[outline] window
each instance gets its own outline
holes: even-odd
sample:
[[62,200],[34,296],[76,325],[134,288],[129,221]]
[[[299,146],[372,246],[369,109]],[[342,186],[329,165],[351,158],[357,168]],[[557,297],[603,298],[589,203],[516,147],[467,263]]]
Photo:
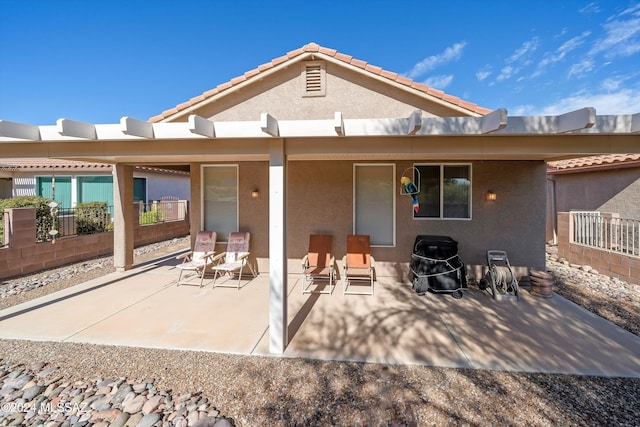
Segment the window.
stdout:
[[446,164],[442,165],[414,165],[418,172],[414,172],[414,181],[420,190],[418,197],[420,208],[418,212],[414,214],[414,218],[465,219],[471,219],[471,165]]
[[238,231],[238,165],[216,165],[214,166],[204,166],[202,175],[203,201],[203,229],[216,232],[218,241],[226,241],[230,232]]
[[315,62],[305,62],[302,64],[303,84],[303,96],[307,97],[318,96],[325,96],[325,66],[324,62],[313,61]]
[[395,164],[354,164],[354,234],[370,235],[371,245],[382,246],[395,246],[395,188],[394,184],[395,170]]

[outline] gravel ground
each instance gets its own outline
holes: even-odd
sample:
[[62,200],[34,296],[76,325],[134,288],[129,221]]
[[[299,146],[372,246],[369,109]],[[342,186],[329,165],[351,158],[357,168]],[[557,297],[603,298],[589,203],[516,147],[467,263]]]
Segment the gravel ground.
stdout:
[[[341,362],[103,346],[81,344],[0,340],[0,362],[5,365],[29,367],[39,362],[38,368],[56,367],[61,380],[71,382],[99,378],[106,379],[125,378],[129,381],[152,381],[155,387],[175,394],[195,393],[207,398],[211,406],[235,425],[342,425],[346,426],[459,425],[507,425],[548,426],[552,425],[625,426],[640,426],[640,378],[612,378],[558,375]],[[637,334],[640,329],[640,307],[635,297],[637,289],[626,284],[611,286],[614,290],[620,286],[633,297],[620,297],[620,293],[596,291],[605,278],[597,280],[576,268],[549,260],[548,269],[555,271],[558,278],[554,291],[566,296],[588,309]],[[61,280],[1,300],[5,307],[87,280],[87,274],[76,278],[60,272]],[[136,263],[187,246],[186,241],[155,245],[136,254]],[[90,270],[91,277],[108,273],[113,268],[107,265]],[[26,279],[18,278],[0,286],[11,286]],[[0,419],[0,426],[9,421]],[[86,265],[77,271],[88,270]]]

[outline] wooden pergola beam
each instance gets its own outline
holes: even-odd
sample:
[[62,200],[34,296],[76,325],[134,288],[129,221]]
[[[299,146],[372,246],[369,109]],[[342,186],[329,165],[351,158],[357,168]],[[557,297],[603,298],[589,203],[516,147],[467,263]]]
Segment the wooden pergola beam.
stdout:
[[62,118],[57,120],[56,127],[58,133],[63,136],[85,139],[92,140],[97,140],[96,128],[94,124],[77,121]]

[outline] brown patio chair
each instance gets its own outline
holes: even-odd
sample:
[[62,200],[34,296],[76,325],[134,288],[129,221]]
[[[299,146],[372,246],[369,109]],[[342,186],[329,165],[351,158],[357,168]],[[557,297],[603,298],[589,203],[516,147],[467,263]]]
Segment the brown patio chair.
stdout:
[[256,274],[248,261],[249,253],[250,232],[234,232],[229,234],[229,239],[226,252],[225,252],[214,257],[214,260],[221,260],[221,262],[215,264],[212,268],[214,275],[213,287],[215,288],[218,275],[228,274],[233,275],[238,274],[238,278],[237,285],[227,285],[226,281],[218,285],[220,287],[236,287],[239,291],[243,270],[246,265],[254,278]]
[[[177,282],[177,286],[182,285],[199,285],[191,280],[198,277],[200,280],[199,286],[202,287],[204,278],[207,268],[213,264],[215,251],[216,237],[216,233],[211,231],[199,231],[196,236],[196,240],[193,249],[187,253],[177,256],[176,259],[183,259],[183,263],[176,266],[181,271]],[[187,274],[183,281],[183,274],[188,271],[195,272],[195,274]]]
[[[335,258],[331,255],[332,239],[332,235],[310,235],[309,240],[309,247],[308,254],[303,258],[302,262],[304,278],[303,277],[302,294],[309,293],[332,294],[335,284]],[[329,289],[319,288],[315,281],[319,281],[323,280],[328,282]],[[315,285],[315,289],[310,289]]]
[[[375,272],[374,267],[375,262],[373,257],[370,253],[370,235],[347,235],[347,252],[343,259],[344,276],[343,281],[343,294],[370,295],[374,295],[374,276]],[[350,285],[363,290],[349,290]]]

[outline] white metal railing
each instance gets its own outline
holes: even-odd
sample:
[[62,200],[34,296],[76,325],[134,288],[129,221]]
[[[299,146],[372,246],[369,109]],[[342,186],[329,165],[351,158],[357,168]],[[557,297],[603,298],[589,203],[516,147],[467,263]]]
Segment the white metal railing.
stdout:
[[570,211],[573,228],[572,242],[635,256],[640,256],[640,221],[638,220],[621,218],[614,214],[591,211]]

